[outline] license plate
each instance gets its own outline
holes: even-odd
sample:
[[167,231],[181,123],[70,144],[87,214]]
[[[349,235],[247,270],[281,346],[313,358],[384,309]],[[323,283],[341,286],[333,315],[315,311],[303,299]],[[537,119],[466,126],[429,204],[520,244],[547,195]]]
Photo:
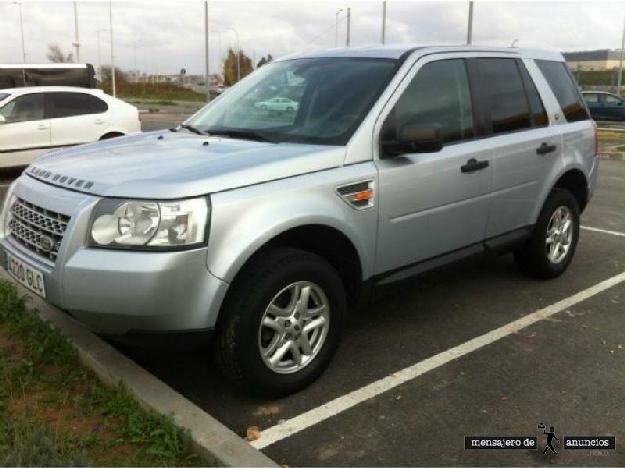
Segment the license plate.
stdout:
[[24,262],[12,256],[11,254],[7,253],[7,270],[17,281],[38,295],[44,298],[46,297],[45,287],[43,274]]

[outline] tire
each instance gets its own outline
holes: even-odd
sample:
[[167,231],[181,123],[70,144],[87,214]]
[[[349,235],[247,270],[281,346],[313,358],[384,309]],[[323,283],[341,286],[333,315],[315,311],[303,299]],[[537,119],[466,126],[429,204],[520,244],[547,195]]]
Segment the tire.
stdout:
[[[524,246],[514,251],[514,256],[516,263],[521,271],[528,276],[540,279],[550,279],[561,275],[568,267],[574,255],[579,237],[580,213],[579,206],[576,199],[570,191],[562,188],[554,188],[550,194],[544,204],[534,229],[533,235]],[[563,221],[558,229],[559,220],[566,214],[571,222],[570,229],[565,232],[562,228]],[[556,248],[559,242],[562,248]]]
[[[338,346],[346,314],[346,299],[343,284],[337,272],[326,260],[312,253],[292,248],[280,247],[261,252],[246,265],[234,282],[224,304],[218,325],[216,341],[219,366],[227,378],[246,391],[268,397],[279,397],[298,391],[311,383],[326,369]],[[309,293],[306,309],[293,307],[295,296],[300,297],[307,288]],[[289,346],[287,340],[291,343],[284,356],[276,360],[274,367],[264,355],[278,357],[283,346]],[[310,343],[309,354],[300,344],[300,339]],[[315,325],[323,324],[304,332],[307,327],[312,327],[313,320]],[[296,360],[295,347],[302,360]],[[260,325],[269,322],[271,327]],[[291,315],[283,315],[286,310]],[[279,315],[272,312],[279,311]]]

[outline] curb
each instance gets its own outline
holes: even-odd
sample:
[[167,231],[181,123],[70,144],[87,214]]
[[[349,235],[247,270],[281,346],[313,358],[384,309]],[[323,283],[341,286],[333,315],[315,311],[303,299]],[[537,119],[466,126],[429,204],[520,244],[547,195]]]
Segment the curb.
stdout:
[[614,160],[625,161],[625,153],[603,153],[599,155],[599,158],[603,160]]
[[188,429],[195,451],[209,462],[219,466],[250,466],[277,467],[276,463],[200,408],[88,330],[81,324],[60,310],[48,304],[14,281],[4,270],[0,270],[0,277],[9,280],[16,285],[20,293],[27,293],[30,298],[30,302],[37,310],[42,319],[50,323],[74,345],[78,352],[80,361],[94,372],[105,385],[112,385],[122,382],[143,408],[167,415],[171,415],[175,424],[184,429]]

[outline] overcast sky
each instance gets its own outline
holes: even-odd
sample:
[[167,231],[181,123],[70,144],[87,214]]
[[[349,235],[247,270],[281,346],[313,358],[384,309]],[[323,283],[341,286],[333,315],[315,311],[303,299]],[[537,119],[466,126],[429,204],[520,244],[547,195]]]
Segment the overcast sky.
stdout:
[[[380,41],[382,2],[361,0],[341,1],[227,1],[209,0],[211,68],[215,72],[225,49],[237,43],[232,27],[238,32],[243,50],[257,60],[268,52],[275,57],[307,49],[333,47],[335,42],[335,11],[352,7],[352,45],[376,44]],[[508,46],[516,38],[520,47],[535,47],[562,50],[578,50],[619,47],[625,12],[625,2],[604,2],[596,0],[577,2],[511,2],[476,0],[474,10],[474,43],[480,45]],[[137,68],[152,73],[177,73],[183,66],[191,73],[203,73],[203,0],[180,0],[120,1],[112,3],[116,63],[125,69]],[[468,1],[399,1],[389,0],[387,4],[387,43],[462,44],[466,39]],[[48,44],[57,43],[68,53],[74,40],[73,2],[26,1],[22,2],[27,62],[46,62],[45,54]],[[78,1],[80,61],[98,64],[97,31],[109,28],[109,2]],[[1,0],[0,5],[0,63],[21,63],[19,7],[14,1]],[[110,63],[110,39],[108,30],[100,33],[102,63]],[[345,41],[345,12],[339,15],[339,42]]]

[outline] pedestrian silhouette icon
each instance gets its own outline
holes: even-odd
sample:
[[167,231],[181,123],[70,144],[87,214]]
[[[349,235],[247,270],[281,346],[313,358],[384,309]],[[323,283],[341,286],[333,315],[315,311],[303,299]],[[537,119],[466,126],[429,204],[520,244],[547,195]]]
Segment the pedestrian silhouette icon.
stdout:
[[559,441],[555,434],[554,426],[550,426],[548,431],[546,430],[546,426],[544,423],[540,423],[537,428],[543,430],[543,433],[547,436],[546,445],[545,450],[544,448],[543,454],[546,454],[549,449],[555,454],[559,453],[555,449],[553,445],[553,440]]

